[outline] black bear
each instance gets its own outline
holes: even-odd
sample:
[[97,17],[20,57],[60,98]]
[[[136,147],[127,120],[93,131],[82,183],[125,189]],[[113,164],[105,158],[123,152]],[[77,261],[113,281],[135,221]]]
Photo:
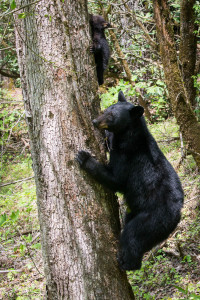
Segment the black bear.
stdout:
[[90,22],[92,34],[92,46],[90,47],[90,51],[95,54],[94,55],[96,67],[98,81],[99,85],[102,85],[104,81],[103,78],[103,74],[105,70],[107,67],[110,54],[108,43],[105,37],[104,30],[110,26],[110,24],[109,23],[105,21],[103,17],[98,15],[90,15]]
[[125,225],[120,238],[120,244],[118,258],[119,266],[124,270],[134,270],[140,268],[143,254],[159,243],[166,239],[175,228],[180,220],[183,203],[183,191],[178,176],[169,162],[159,148],[155,140],[148,129],[143,115],[144,109],[140,106],[135,106],[131,103],[127,102],[122,92],[119,92],[118,98],[118,102],[105,110],[103,114],[93,121],[94,126],[100,129],[103,128],[112,133],[112,147],[110,153],[110,159],[107,165],[99,164],[88,152],[82,151],[78,152],[77,159],[81,167],[93,176],[97,181],[111,189],[123,193],[128,207],[125,219]]

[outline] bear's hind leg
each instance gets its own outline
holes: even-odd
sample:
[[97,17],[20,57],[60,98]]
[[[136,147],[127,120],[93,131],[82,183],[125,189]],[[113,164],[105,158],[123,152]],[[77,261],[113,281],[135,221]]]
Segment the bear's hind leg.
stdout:
[[118,261],[120,265],[123,270],[134,270],[140,268],[142,258],[145,253],[164,240],[167,239],[171,232],[174,230],[180,219],[180,212],[175,212],[169,209],[165,208],[165,209],[156,207],[158,208],[150,213],[144,212],[137,215],[125,225],[124,229],[121,235],[120,242],[120,249],[119,254]]
[[120,247],[118,255],[118,262],[122,270],[136,270],[141,268],[141,263],[144,252],[142,248],[141,241],[143,237],[140,235],[141,229],[143,225],[145,220],[148,218],[148,214],[144,213],[140,214],[136,216],[131,219],[132,213],[127,213],[129,214],[126,214],[125,222],[125,226],[120,238]]
[[101,64],[97,64],[96,68],[97,74],[98,84],[101,85],[102,85],[104,81],[103,76],[104,71],[102,65]]
[[155,212],[151,214],[144,212],[137,215],[130,220],[126,223],[120,239],[120,248],[118,257],[118,261],[122,270],[133,270],[140,269],[141,265],[142,258],[145,252],[153,248],[157,244],[167,237],[167,235],[163,236],[166,230],[162,224],[162,221],[157,217],[155,217]]

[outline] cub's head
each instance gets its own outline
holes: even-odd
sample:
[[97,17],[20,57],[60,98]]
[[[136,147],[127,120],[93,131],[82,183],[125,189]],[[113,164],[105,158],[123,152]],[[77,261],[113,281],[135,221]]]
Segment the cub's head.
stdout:
[[93,120],[93,122],[94,126],[100,129],[106,129],[111,132],[118,133],[122,132],[129,127],[132,126],[133,122],[140,118],[143,115],[144,111],[143,107],[139,106],[135,106],[131,103],[127,102],[122,91],[120,91],[118,95],[118,101],[116,104],[112,105],[104,111],[104,113],[97,118]]
[[105,31],[103,30],[110,27],[110,24],[109,23],[105,21],[103,17],[99,15],[90,15],[90,24],[92,28],[93,31]]

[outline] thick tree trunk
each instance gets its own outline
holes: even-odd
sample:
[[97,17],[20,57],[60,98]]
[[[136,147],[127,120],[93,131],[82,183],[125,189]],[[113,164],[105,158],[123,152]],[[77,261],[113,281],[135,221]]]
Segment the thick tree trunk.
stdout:
[[185,141],[188,145],[188,149],[191,151],[199,169],[200,169],[200,125],[197,120],[192,109],[186,88],[184,84],[181,72],[179,68],[174,40],[173,30],[170,18],[170,14],[168,6],[166,0],[154,0],[154,15],[156,23],[157,32],[157,36],[159,44],[160,50],[160,55],[162,60],[165,76],[165,78],[168,89],[173,111]]
[[[42,245],[47,286],[47,299],[78,299],[130,299],[134,298],[125,273],[119,270],[116,257],[119,230],[118,207],[115,196],[98,184],[84,172],[80,170],[74,158],[78,150],[87,149],[99,157],[104,157],[104,150],[99,146],[100,136],[93,129],[91,121],[97,114],[99,109],[99,100],[94,93],[97,89],[97,82],[92,58],[89,54],[89,46],[90,40],[88,20],[87,5],[85,0],[69,1],[52,0],[48,1],[42,0],[35,5],[26,8],[26,18],[22,20],[16,20],[16,32],[17,48],[26,114],[31,142],[31,149],[36,182],[38,206]],[[33,2],[18,0],[18,6]]]
[[194,80],[192,77],[195,72],[196,61],[197,39],[195,32],[197,26],[195,23],[195,15],[193,7],[196,1],[197,0],[182,0],[181,3],[180,26],[180,30],[181,36],[179,54],[181,64],[181,68],[183,79],[184,84],[186,88],[188,98],[193,107],[195,106],[195,102],[196,90],[194,86]]

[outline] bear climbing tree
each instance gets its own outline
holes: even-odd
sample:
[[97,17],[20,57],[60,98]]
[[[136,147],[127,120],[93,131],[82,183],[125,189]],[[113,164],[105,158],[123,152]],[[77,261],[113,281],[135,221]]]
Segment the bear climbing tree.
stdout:
[[103,165],[98,162],[87,152],[83,151],[78,152],[77,159],[81,167],[89,173],[99,182],[114,191],[118,191],[124,194],[129,210],[125,217],[125,226],[120,238],[120,247],[118,255],[118,261],[122,270],[134,270],[140,268],[143,254],[157,244],[165,240],[175,228],[180,220],[183,201],[183,191],[178,176],[169,162],[159,148],[155,140],[148,130],[143,114],[144,110],[141,106],[136,106],[127,102],[122,92],[120,92],[118,98],[118,103],[111,106],[100,116],[92,122],[98,129],[106,129],[112,133],[112,148],[110,154],[110,160],[108,165]]
[[105,36],[104,31],[104,30],[110,26],[110,24],[109,23],[105,21],[103,17],[98,15],[90,15],[90,22],[92,34],[92,45],[90,48],[91,53],[94,53],[97,75],[99,85],[102,85],[104,81],[103,76],[104,72],[107,67],[110,54],[108,43]]

